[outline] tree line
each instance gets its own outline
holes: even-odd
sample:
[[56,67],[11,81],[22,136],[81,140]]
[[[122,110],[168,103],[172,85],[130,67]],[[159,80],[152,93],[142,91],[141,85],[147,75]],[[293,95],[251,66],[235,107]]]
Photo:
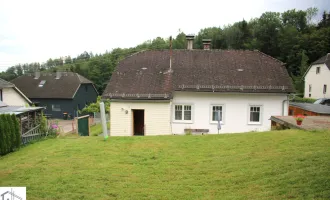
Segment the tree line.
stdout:
[[[210,27],[201,29],[195,37],[194,44],[194,49],[202,48],[202,39],[212,39],[212,49],[229,49],[258,50],[280,60],[285,63],[288,71],[293,80],[296,89],[299,93],[303,93],[303,75],[311,63],[330,52],[330,12],[324,11],[321,19],[316,22],[315,17],[319,10],[315,8],[310,8],[306,10],[289,10],[282,13],[274,12],[265,12],[258,18],[251,19],[250,21],[243,20],[223,27]],[[107,51],[102,54],[94,54],[86,51],[74,58],[69,56],[60,58],[50,58],[44,64],[36,63],[18,64],[9,68],[4,72],[0,72],[0,77],[9,81],[26,73],[31,73],[37,70],[44,71],[71,71],[79,73],[94,82],[99,93],[102,94],[116,66],[120,60],[132,54],[143,50],[162,49],[169,49],[170,38],[165,38],[158,37],[131,48],[116,48],[109,52]],[[186,43],[185,33],[181,31],[172,41],[172,45],[173,49],[186,49]]]

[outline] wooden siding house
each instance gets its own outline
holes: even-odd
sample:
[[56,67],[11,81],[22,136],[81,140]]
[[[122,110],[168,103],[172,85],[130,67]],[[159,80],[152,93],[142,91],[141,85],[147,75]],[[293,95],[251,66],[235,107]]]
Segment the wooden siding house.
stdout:
[[77,112],[82,109],[87,105],[92,102],[96,102],[98,94],[96,89],[91,81],[80,75],[76,73],[72,72],[68,72],[44,73],[37,72],[33,74],[27,74],[19,77],[11,81],[19,88],[19,89],[25,93],[28,98],[32,101],[34,105],[38,106],[45,107],[45,114],[49,115],[53,118],[63,118],[63,114],[66,113],[73,117],[77,116]]

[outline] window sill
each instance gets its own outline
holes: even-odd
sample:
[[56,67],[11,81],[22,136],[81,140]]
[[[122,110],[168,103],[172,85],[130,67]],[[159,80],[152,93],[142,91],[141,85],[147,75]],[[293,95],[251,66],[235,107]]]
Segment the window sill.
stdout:
[[174,121],[171,123],[182,124],[193,124],[193,121]]
[[[210,124],[218,124],[218,122],[216,121],[211,121]],[[220,122],[221,125],[225,125],[225,123],[221,121]]]
[[260,122],[248,122],[248,125],[262,125],[262,123]]

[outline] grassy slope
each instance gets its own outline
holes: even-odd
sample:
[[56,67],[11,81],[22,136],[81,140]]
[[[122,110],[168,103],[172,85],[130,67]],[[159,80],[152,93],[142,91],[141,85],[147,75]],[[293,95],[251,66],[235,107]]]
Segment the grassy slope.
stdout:
[[225,135],[191,136],[128,137],[111,137],[106,143],[99,137],[52,139],[30,145],[19,151],[0,158],[0,186],[27,186],[27,199],[141,199],[145,198],[152,199],[280,199],[287,198],[310,199],[325,199],[330,198],[330,132],[307,132],[292,130],[287,131]]
[[[100,123],[96,124],[90,127],[90,136],[97,136],[102,133],[103,133],[102,126],[102,125],[103,124]],[[108,131],[110,128],[110,124],[108,121],[107,126]]]

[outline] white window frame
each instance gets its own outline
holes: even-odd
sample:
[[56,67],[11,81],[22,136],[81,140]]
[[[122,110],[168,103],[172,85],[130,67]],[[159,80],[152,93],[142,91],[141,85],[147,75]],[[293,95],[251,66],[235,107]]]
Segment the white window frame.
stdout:
[[[249,104],[248,107],[248,117],[247,121],[248,119],[248,124],[251,125],[261,125],[263,121],[263,105],[257,104]],[[260,107],[259,122],[256,122],[250,121],[250,108],[252,107]]]
[[[51,105],[52,111],[56,112],[60,112],[61,111],[61,107],[60,104],[53,104]],[[55,108],[55,106],[59,106],[59,108]]]
[[312,91],[312,84],[309,84],[309,93],[313,92]]
[[220,122],[221,124],[225,124],[225,105],[223,104],[211,104],[209,109],[210,113],[210,124],[216,124],[219,122],[217,121],[213,121],[213,107],[216,106],[221,106],[222,108],[222,120]]
[[[193,120],[194,108],[193,104],[187,103],[175,103],[177,104],[173,104],[173,111],[172,115],[173,119],[173,122],[178,123],[193,123]],[[184,120],[184,106],[190,106],[191,108],[191,120]],[[176,120],[175,117],[175,106],[182,106],[182,119],[180,120]]]

